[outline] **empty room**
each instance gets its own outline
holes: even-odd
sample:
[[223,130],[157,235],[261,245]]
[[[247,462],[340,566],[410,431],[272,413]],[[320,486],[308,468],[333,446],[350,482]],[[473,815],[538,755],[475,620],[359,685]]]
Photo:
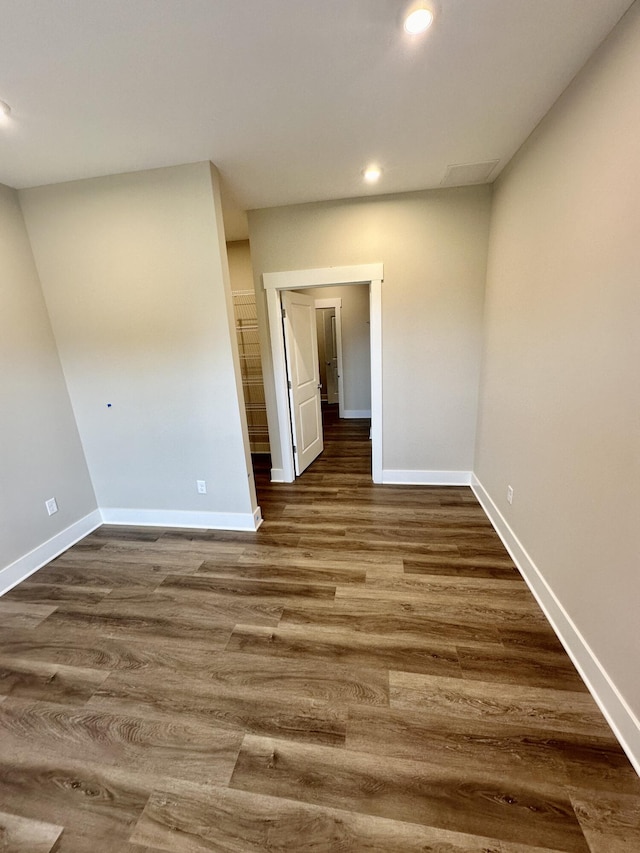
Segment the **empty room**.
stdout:
[[15,853],[205,853],[209,851],[432,851],[436,853],[637,853],[640,849],[640,487],[640,171],[640,1],[406,0],[0,0],[0,782],[0,849]]

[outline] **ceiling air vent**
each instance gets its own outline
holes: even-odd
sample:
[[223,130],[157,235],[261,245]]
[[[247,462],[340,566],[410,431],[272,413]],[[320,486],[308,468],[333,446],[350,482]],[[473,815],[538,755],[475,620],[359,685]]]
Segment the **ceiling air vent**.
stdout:
[[472,184],[479,184],[488,182],[491,176],[498,164],[500,160],[492,160],[490,161],[467,164],[449,165],[440,186],[462,186]]

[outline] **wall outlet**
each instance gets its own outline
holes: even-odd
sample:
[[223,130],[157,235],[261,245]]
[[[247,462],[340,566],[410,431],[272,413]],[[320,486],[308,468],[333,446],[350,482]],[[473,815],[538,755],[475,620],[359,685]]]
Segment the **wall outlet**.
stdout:
[[198,480],[196,481],[197,487],[197,492],[200,494],[206,494],[207,492],[206,481],[202,480]]
[[52,515],[58,511],[58,507],[57,502],[55,498],[52,498],[44,502],[49,516]]
[[509,504],[513,504],[513,497],[514,493],[512,485],[508,485],[507,490],[507,500]]

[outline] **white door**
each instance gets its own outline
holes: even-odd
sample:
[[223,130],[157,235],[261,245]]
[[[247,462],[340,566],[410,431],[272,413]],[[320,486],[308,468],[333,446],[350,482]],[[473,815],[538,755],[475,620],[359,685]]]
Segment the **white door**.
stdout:
[[284,332],[293,438],[296,475],[300,475],[323,450],[322,420],[315,301],[307,295],[283,290],[281,295],[284,312]]

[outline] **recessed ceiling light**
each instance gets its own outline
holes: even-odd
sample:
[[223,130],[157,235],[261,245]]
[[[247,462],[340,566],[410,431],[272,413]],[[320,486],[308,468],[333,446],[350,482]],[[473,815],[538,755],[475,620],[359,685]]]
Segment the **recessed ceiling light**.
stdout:
[[432,11],[425,6],[411,7],[404,20],[404,28],[407,33],[411,35],[416,35],[425,32],[431,25],[434,19],[434,15]]
[[379,166],[375,165],[370,165],[365,169],[364,174],[364,179],[370,183],[374,183],[378,181],[382,174],[382,170]]
[[0,101],[0,120],[7,118],[11,114],[11,109],[9,105],[3,101]]

